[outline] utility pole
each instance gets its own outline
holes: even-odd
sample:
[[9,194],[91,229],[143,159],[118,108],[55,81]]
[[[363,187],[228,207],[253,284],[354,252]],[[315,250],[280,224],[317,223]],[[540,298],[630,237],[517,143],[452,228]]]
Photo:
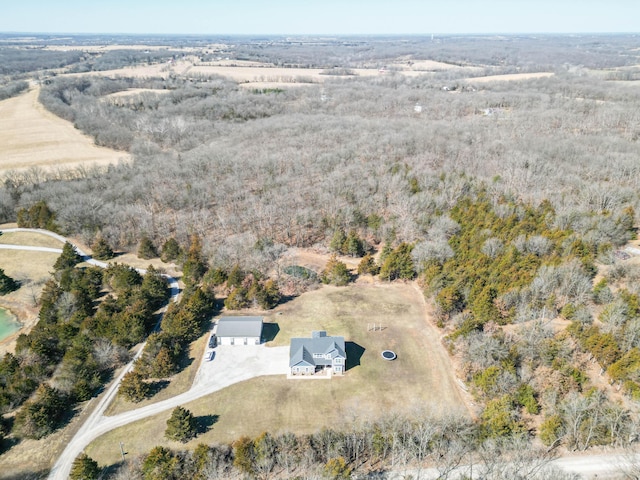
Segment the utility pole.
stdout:
[[125,460],[125,453],[123,447],[123,442],[118,443],[120,444],[120,447],[122,458],[123,463]]

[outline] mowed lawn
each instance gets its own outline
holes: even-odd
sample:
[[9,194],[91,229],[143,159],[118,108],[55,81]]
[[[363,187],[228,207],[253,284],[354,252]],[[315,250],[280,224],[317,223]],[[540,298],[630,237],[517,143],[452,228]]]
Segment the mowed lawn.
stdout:
[[[410,414],[417,411],[429,411],[436,415],[456,414],[465,415],[467,411],[457,388],[448,357],[439,340],[440,333],[429,322],[421,293],[411,284],[384,284],[380,285],[356,285],[348,287],[326,287],[307,293],[275,310],[266,320],[277,324],[278,334],[268,345],[288,345],[290,337],[309,336],[312,330],[326,329],[329,335],[343,335],[347,342],[348,370],[345,376],[326,380],[289,380],[282,376],[261,377],[237,384],[185,405],[202,422],[209,425],[209,430],[187,444],[186,448],[193,448],[199,443],[230,442],[242,435],[256,436],[263,431],[309,433],[326,426],[347,426],[355,420],[373,420],[394,412]],[[155,444],[180,448],[184,445],[164,440],[164,430],[171,411],[166,412],[114,430],[94,441],[87,449],[88,454],[102,464],[111,464],[119,460],[119,441],[125,442],[127,451],[132,455],[148,452]],[[385,361],[380,357],[383,349],[392,349],[399,355],[395,361]],[[367,331],[367,324],[382,324],[383,331]]]

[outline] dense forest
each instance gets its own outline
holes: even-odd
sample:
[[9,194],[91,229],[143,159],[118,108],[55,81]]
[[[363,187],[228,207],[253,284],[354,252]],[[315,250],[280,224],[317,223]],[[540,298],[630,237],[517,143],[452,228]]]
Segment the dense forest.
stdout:
[[[37,204],[55,212],[55,229],[94,245],[99,239],[114,249],[134,249],[142,240],[157,253],[172,249],[188,280],[187,296],[165,317],[162,334],[153,334],[136,375],[148,378],[167,376],[177,368],[177,355],[196,337],[213,305],[212,290],[225,284],[229,309],[256,302],[267,309],[277,303],[287,278],[343,284],[353,279],[335,256],[325,272],[272,269],[289,247],[310,247],[363,258],[359,273],[379,275],[381,281],[416,280],[435,308],[446,346],[461,366],[458,372],[481,407],[478,422],[436,435],[443,426],[432,420],[367,425],[352,433],[325,431],[306,437],[288,436],[238,440],[233,446],[204,446],[193,453],[153,451],[154,464],[126,464],[115,478],[227,478],[233,472],[271,479],[275,471],[337,479],[375,465],[458,464],[466,453],[485,460],[486,478],[524,478],[489,463],[514,458],[503,438],[517,438],[523,450],[533,436],[548,448],[583,450],[599,445],[626,447],[636,441],[640,395],[640,268],[620,249],[637,237],[640,177],[640,92],[635,83],[640,59],[632,36],[458,37],[441,38],[312,40],[241,39],[216,51],[194,43],[203,62],[224,56],[285,66],[351,69],[425,60],[443,61],[456,67],[413,76],[391,68],[377,76],[327,75],[322,84],[307,80],[274,88],[242,88],[226,77],[197,73],[153,78],[40,75],[42,105],[93,137],[96,144],[132,153],[131,163],[59,174],[33,170],[6,172],[0,192],[0,222],[10,222]],[[46,360],[22,390],[0,375],[4,411],[25,401],[41,380],[66,367],[64,361],[94,336],[126,348],[150,333],[148,320],[134,333],[104,322],[102,315],[126,315],[140,300],[146,279],[135,280],[135,294],[115,294],[93,309],[83,306],[97,297],[96,285],[113,289],[111,273],[76,269],[60,274],[44,290],[40,323],[28,340],[22,338],[17,352],[38,352]],[[70,64],[78,72],[175,59],[189,39],[178,39],[170,49],[152,53],[114,50],[105,55],[50,56],[40,69]],[[27,88],[21,81],[33,55],[7,43],[0,52],[9,56],[0,90],[10,97]],[[111,364],[97,365],[91,385],[65,383],[65,394],[81,400],[95,390]],[[549,71],[552,76],[509,81],[473,82],[482,75]],[[63,328],[70,333],[64,344],[42,346],[39,331]],[[597,388],[593,381],[593,364],[607,380],[608,388]],[[128,97],[109,96],[134,87],[147,90]],[[15,371],[16,357],[3,359],[2,371]],[[306,472],[289,468],[304,463]]]

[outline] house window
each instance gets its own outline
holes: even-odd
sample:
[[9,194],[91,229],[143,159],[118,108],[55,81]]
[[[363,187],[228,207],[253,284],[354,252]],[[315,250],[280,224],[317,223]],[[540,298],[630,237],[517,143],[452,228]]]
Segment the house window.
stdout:
[[336,358],[335,360],[334,358],[334,363],[338,365],[342,365],[343,363],[343,358]]
[[313,358],[324,358],[324,355],[323,354],[315,353],[313,354]]

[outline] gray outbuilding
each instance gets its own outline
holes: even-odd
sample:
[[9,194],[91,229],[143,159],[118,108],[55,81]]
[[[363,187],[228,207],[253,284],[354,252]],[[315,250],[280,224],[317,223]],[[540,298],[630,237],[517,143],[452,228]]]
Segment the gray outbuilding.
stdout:
[[251,316],[239,316],[235,317],[222,317],[218,320],[216,329],[217,345],[257,345],[261,343],[263,323],[263,317]]

